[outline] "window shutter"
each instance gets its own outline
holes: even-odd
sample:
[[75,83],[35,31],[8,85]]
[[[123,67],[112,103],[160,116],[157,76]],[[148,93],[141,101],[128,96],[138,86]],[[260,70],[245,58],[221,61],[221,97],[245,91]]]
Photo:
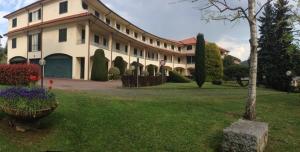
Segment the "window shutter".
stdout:
[[42,41],[41,33],[39,33],[38,36],[38,51],[41,51],[41,47]]
[[41,17],[41,9],[39,9],[38,12],[38,18],[40,21]]
[[31,52],[32,50],[32,35],[29,35],[28,38],[28,52]]
[[29,13],[28,19],[30,23],[31,21],[32,23],[32,13]]

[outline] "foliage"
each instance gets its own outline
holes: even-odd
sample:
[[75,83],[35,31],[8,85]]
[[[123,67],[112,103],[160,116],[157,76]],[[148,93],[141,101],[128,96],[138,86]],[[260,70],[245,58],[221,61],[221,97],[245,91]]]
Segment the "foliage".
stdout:
[[249,75],[249,67],[241,65],[233,65],[231,66],[230,66],[226,68],[225,67],[224,73],[227,79],[232,80],[240,80],[242,78],[248,77]]
[[222,85],[223,81],[221,80],[213,80],[212,83],[214,85]]
[[120,71],[117,67],[113,67],[109,69],[109,74],[110,80],[116,80],[120,79]]
[[[156,76],[139,76],[138,81],[138,86],[140,87],[151,86],[160,85],[166,82],[166,77]],[[123,87],[136,87],[137,85],[137,77],[135,76],[124,76],[123,75],[122,80]]]
[[156,67],[157,66],[151,64],[147,66],[147,71],[149,72],[149,76],[154,76],[155,75]]
[[41,70],[39,66],[38,65],[30,64],[17,64],[13,65],[13,64],[11,65],[0,65],[0,84],[7,85],[28,85],[33,82],[36,82],[36,80],[32,80],[30,79],[33,75],[34,76],[38,79],[40,78],[40,72]]
[[214,43],[210,43],[206,44],[205,60],[206,62],[206,81],[208,81],[221,80],[223,77],[223,65],[221,56],[219,47]]
[[134,74],[132,69],[127,69],[124,74],[124,76],[133,76]]
[[234,62],[235,58],[234,57],[230,55],[226,55],[223,60],[223,64],[224,68],[225,68],[229,66],[233,65],[236,63]]
[[53,93],[46,90],[42,88],[33,88],[17,87],[13,87],[11,88],[5,89],[1,91],[0,92],[0,106],[3,107],[8,107],[13,109],[17,109],[19,111],[23,111],[32,112],[36,111],[54,106],[56,103],[55,95]]
[[183,76],[177,72],[175,71],[170,71],[169,74],[169,82],[180,83],[188,83],[191,81],[189,79]]
[[147,71],[142,71],[142,76],[149,76],[149,72]]
[[206,68],[205,49],[205,44],[204,35],[202,34],[198,34],[197,36],[197,40],[195,56],[195,79],[197,83],[197,85],[201,88],[204,83],[206,79]]
[[124,75],[127,65],[127,64],[123,59],[122,57],[118,56],[115,58],[114,65],[114,66],[118,68],[120,70],[120,74],[121,76]]
[[275,14],[274,9],[271,3],[268,3],[266,6],[262,15],[258,20],[261,24],[259,27],[260,35],[261,35],[258,41],[259,46],[258,55],[258,76],[257,74],[258,79],[258,83],[262,84],[267,82],[264,82],[264,77],[269,77],[269,72],[275,70],[276,70],[276,68],[272,63],[273,58],[272,57],[276,55],[274,49],[276,49],[274,45],[274,41],[276,41],[274,36],[275,26],[274,27]]
[[108,70],[107,61],[105,57],[104,51],[101,49],[99,49],[95,51],[94,58],[93,67],[92,65],[91,79],[95,81],[108,81]]

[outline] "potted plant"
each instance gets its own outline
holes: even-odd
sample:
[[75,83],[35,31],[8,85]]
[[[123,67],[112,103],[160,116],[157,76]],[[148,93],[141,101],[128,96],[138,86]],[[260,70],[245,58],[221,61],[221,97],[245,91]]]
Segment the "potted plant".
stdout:
[[54,94],[49,90],[42,88],[32,87],[34,88],[26,87],[11,87],[0,91],[0,108],[3,112],[12,117],[18,120],[27,121],[35,121],[47,116],[53,112],[57,107],[58,103]]

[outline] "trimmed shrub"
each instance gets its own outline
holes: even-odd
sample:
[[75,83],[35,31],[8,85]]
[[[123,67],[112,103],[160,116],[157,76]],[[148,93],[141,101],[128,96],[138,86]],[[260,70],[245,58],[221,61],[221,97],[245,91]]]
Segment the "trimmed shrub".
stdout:
[[249,75],[249,67],[242,65],[233,65],[231,66],[230,66],[226,68],[225,67],[224,73],[227,80],[236,80],[240,86],[245,86],[248,84],[243,84],[242,79],[243,78],[248,77]]
[[118,56],[115,58],[114,65],[114,66],[118,68],[120,72],[120,75],[124,75],[127,65],[127,64],[123,59],[122,57]]
[[207,81],[221,80],[223,77],[223,65],[222,61],[219,47],[214,43],[210,43],[206,44],[206,80]]
[[179,83],[188,83],[191,81],[177,72],[175,71],[170,71],[169,74],[169,80],[170,82]]
[[[166,82],[166,77],[156,76],[139,76],[138,81],[139,79],[139,87],[151,86],[160,85]],[[122,79],[123,87],[136,87],[137,85],[137,77],[135,76],[123,76]]]
[[198,34],[197,39],[196,49],[195,56],[195,79],[197,83],[197,85],[201,88],[204,83],[206,79],[206,67],[205,62],[206,64],[205,57],[205,44],[204,35],[202,34]]
[[221,80],[213,80],[212,83],[214,85],[222,85],[223,81]]
[[111,68],[110,68],[109,72],[109,76],[110,80],[116,80],[120,79],[120,71],[117,67],[113,67]]
[[149,72],[147,71],[142,71],[142,76],[149,76]]
[[134,75],[133,70],[129,69],[127,69],[124,74],[124,76],[133,76]]
[[[40,66],[33,64],[16,64],[12,65],[0,65],[0,84],[5,85],[28,85],[39,80],[40,76],[41,69]],[[34,76],[34,80],[33,78]]]
[[155,69],[156,69],[155,65],[150,64],[150,65],[147,66],[147,71],[149,72],[149,76],[154,76],[155,74]]
[[108,81],[108,70],[107,61],[105,57],[104,51],[101,49],[99,49],[95,51],[94,58],[93,66],[92,68],[91,79],[95,81]]

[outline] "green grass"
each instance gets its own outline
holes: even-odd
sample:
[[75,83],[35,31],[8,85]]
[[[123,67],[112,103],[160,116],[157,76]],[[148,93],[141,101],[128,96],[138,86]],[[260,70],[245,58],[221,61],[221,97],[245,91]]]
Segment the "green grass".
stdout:
[[[52,115],[42,120],[41,125],[44,128],[35,132],[19,133],[15,132],[14,129],[7,127],[4,121],[0,121],[0,151],[44,151],[48,150],[57,151],[109,151],[135,151],[139,152],[148,151],[197,151],[201,152],[205,151],[218,151],[222,140],[222,129],[228,126],[242,116],[247,95],[247,89],[239,87],[235,85],[227,84],[224,86],[214,86],[209,84],[205,84],[204,88],[200,89],[193,83],[186,84],[166,84],[161,86],[138,89],[119,89],[83,92],[72,92],[56,90],[57,97],[60,103],[59,108]],[[258,88],[257,111],[258,121],[268,122],[270,126],[269,141],[266,152],[296,151],[300,149],[300,94],[289,94],[261,88]],[[6,115],[0,113],[0,120]]]

